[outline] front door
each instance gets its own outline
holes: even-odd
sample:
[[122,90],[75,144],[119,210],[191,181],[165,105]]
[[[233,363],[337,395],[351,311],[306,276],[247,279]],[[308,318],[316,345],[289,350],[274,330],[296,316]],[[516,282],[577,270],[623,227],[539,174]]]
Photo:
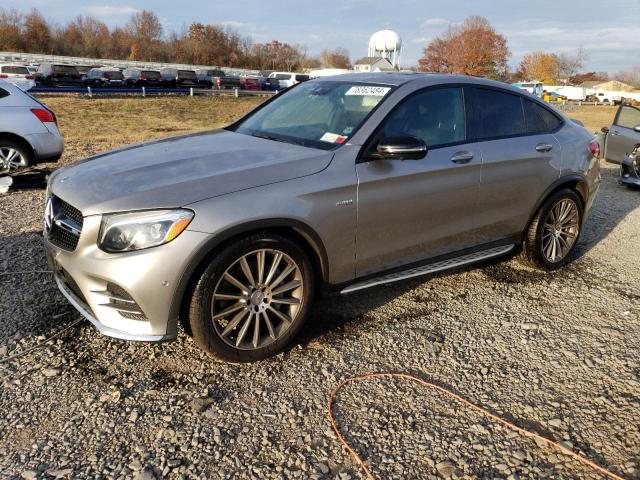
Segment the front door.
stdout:
[[[466,144],[466,129],[463,87],[427,88],[411,95],[396,107],[385,120],[356,167],[358,179],[358,209],[356,255],[356,275],[362,276],[473,246],[475,242],[472,233],[475,206],[480,180],[481,156],[476,144]],[[427,144],[428,152],[424,158],[417,160],[373,159],[370,155],[382,138],[400,135],[420,138]]]
[[610,128],[606,138],[605,153],[605,159],[610,162],[621,163],[625,157],[633,148],[636,144],[640,144],[640,130],[635,129],[640,126],[640,108],[635,107],[628,105],[621,105],[616,114],[613,124]]

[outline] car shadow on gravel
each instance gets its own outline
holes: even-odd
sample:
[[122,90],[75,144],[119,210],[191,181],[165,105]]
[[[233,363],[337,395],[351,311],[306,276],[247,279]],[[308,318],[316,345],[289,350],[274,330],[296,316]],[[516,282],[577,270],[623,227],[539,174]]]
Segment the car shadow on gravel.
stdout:
[[640,207],[640,191],[627,188],[617,183],[618,171],[617,167],[613,168],[610,165],[602,168],[602,182],[600,188],[589,217],[584,225],[580,241],[574,253],[577,259],[582,257],[602,241],[632,212]]

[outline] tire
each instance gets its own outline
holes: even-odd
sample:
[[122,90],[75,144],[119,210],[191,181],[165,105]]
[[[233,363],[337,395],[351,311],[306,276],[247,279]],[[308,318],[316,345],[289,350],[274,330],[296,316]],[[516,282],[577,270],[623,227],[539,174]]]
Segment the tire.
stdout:
[[546,271],[553,271],[563,266],[571,260],[580,235],[582,224],[584,207],[581,199],[575,191],[567,188],[553,193],[542,205],[532,220],[524,236],[520,261],[527,266]]
[[[234,242],[216,254],[197,280],[188,307],[188,325],[195,340],[202,349],[223,361],[238,363],[258,361],[278,353],[288,345],[300,330],[309,315],[313,297],[315,279],[312,265],[304,250],[291,240],[279,235],[264,232],[251,235]],[[262,256],[262,274],[259,268],[261,254]]]
[[[31,150],[21,143],[11,140],[0,139],[0,172],[14,171],[20,168],[26,168],[31,166],[35,163],[35,159]],[[8,161],[12,164],[10,165],[6,162]]]

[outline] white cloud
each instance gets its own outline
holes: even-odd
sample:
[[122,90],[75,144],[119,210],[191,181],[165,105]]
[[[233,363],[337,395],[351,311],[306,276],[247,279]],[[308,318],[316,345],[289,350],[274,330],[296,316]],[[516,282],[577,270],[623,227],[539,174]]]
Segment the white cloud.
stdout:
[[425,21],[421,24],[421,28],[426,29],[438,29],[448,27],[452,22],[448,20],[443,18],[439,18],[435,17],[436,18],[430,18]]
[[215,22],[226,27],[237,28],[250,27],[254,25],[250,23],[233,20],[225,20],[227,21]]
[[140,10],[134,7],[130,6],[95,5],[91,6],[84,7],[84,10],[91,15],[101,18],[111,19],[115,18],[124,17],[128,17],[136,13],[140,12]]

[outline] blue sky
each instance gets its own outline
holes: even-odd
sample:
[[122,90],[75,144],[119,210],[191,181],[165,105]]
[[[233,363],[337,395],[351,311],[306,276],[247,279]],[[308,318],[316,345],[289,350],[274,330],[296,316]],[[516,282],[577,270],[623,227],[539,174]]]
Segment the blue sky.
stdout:
[[166,31],[179,30],[193,21],[226,24],[259,43],[273,39],[306,45],[309,54],[316,54],[324,48],[346,47],[354,60],[366,54],[369,36],[377,30],[388,28],[398,32],[404,41],[403,66],[408,67],[416,64],[424,46],[448,27],[471,15],[485,15],[497,30],[505,35],[512,53],[510,65],[516,67],[524,53],[535,50],[572,53],[581,46],[588,54],[585,70],[616,72],[640,64],[640,25],[640,0],[613,0],[606,2],[592,0],[570,1],[554,0],[518,1],[514,0],[480,1],[389,0],[385,1],[359,0],[236,0],[232,2],[179,1],[171,0],[154,1],[122,0],[84,1],[70,0],[3,0],[2,7],[26,11],[35,6],[51,21],[61,23],[78,15],[90,14],[111,25],[123,24],[133,12],[146,8],[155,11],[162,21]]

